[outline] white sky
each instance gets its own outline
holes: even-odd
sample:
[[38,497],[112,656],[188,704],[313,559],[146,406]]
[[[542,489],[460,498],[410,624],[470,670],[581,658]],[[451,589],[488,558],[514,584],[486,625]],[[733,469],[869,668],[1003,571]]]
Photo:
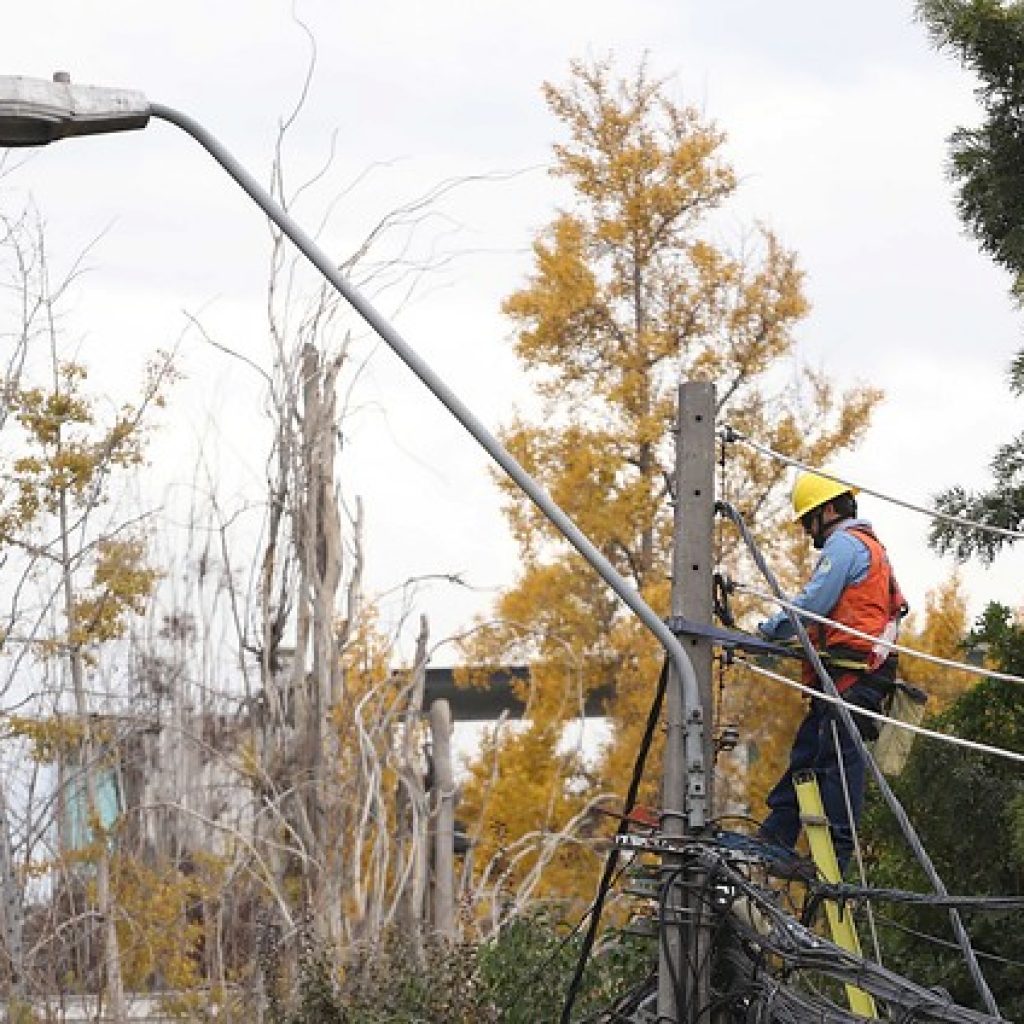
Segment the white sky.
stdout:
[[[866,445],[835,468],[866,484],[920,503],[950,484],[984,485],[994,446],[1018,432],[1019,415],[1005,390],[1005,367],[1022,340],[1004,280],[959,227],[944,174],[947,134],[978,116],[969,79],[949,57],[932,52],[907,0],[872,0],[842,7],[809,0],[767,4],[760,0],[566,0],[538,3],[300,0],[295,8],[315,33],[319,56],[312,92],[287,151],[292,183],[319,169],[337,132],[337,158],[331,174],[294,212],[315,228],[327,202],[373,164],[384,164],[341,202],[323,242],[342,259],[377,217],[451,176],[524,170],[545,164],[558,128],[539,97],[542,80],[564,81],[569,59],[614,53],[625,71],[646,51],[655,73],[674,76],[677,96],[702,108],[729,136],[727,151],[744,183],[734,210],[737,232],[754,217],[767,222],[800,257],[813,312],[799,330],[801,356],[845,385],[867,380],[888,392]],[[142,134],[65,142],[40,152],[0,184],[0,202],[9,212],[30,193],[48,222],[51,255],[59,267],[102,231],[68,319],[85,355],[127,388],[142,355],[181,336],[191,312],[221,341],[265,362],[266,229],[257,210],[194,143],[172,127],[156,122]],[[136,88],[199,119],[256,175],[266,180],[276,123],[297,97],[309,46],[284,0],[180,0],[175,4],[38,0],[4,10],[0,72],[44,77],[61,68],[79,82]],[[347,435],[346,482],[367,501],[369,587],[382,592],[413,575],[458,572],[479,591],[437,584],[421,588],[415,610],[429,613],[435,640],[458,629],[516,569],[484,456],[390,352],[377,351],[361,378]],[[398,328],[485,423],[497,430],[524,397],[498,304],[525,278],[534,231],[549,220],[559,193],[543,173],[534,169],[508,180],[469,185],[446,199],[427,239],[463,255],[427,279],[415,300],[395,316]],[[259,485],[262,461],[253,437],[262,398],[259,379],[204,345],[194,332],[184,334],[181,363],[188,378],[176,391],[168,415],[172,439],[159,446],[160,471],[175,481],[191,477],[196,438],[214,432],[221,438],[221,483],[239,503]],[[914,605],[951,569],[926,548],[924,520],[868,498],[861,507],[880,529]],[[991,570],[967,569],[973,611],[994,597],[1016,605],[1022,556],[1011,552]],[[385,314],[396,308],[390,292],[378,297]]]

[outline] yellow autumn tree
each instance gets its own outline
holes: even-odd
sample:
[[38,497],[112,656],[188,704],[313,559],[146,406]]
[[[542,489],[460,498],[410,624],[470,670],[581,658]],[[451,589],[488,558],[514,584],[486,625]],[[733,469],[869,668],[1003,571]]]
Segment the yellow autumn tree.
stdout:
[[88,897],[101,923],[101,946],[105,992],[116,1014],[124,1015],[123,966],[115,895],[111,882],[111,854],[108,825],[101,815],[100,790],[105,740],[89,696],[90,672],[95,672],[101,648],[125,634],[133,615],[140,614],[160,574],[147,564],[144,537],[127,525],[102,522],[102,512],[111,500],[111,481],[117,473],[143,464],[147,409],[159,403],[173,373],[166,357],[149,367],[140,403],[123,406],[107,417],[98,400],[86,392],[88,373],[84,365],[59,359],[53,335],[46,380],[35,385],[21,380],[5,396],[10,417],[5,433],[6,451],[0,465],[0,555],[22,571],[21,587],[34,582],[54,610],[52,632],[42,625],[50,616],[24,616],[16,602],[10,621],[17,625],[26,618],[26,636],[19,637],[41,664],[56,665],[70,684],[66,702],[58,702],[58,709],[73,716],[74,728],[63,731],[63,740],[73,746],[66,754],[81,778],[88,840],[80,854],[93,861]]
[[[952,661],[963,661],[965,656],[964,643],[968,630],[967,601],[960,575],[954,572],[947,580],[927,593],[924,608],[920,615],[912,615],[901,637],[901,643],[909,648]],[[940,713],[980,680],[978,675],[940,665],[906,655],[900,655],[900,677],[926,691],[929,697],[927,712],[931,715]]]
[[[544,85],[544,96],[564,136],[554,148],[553,174],[569,184],[571,201],[536,238],[531,277],[504,302],[515,329],[515,350],[545,403],[542,422],[516,419],[503,434],[510,450],[653,607],[667,614],[672,520],[672,434],[678,382],[686,379],[716,382],[719,419],[789,455],[818,465],[862,436],[879,393],[866,387],[840,392],[821,374],[803,371],[795,364],[793,331],[808,310],[797,260],[768,227],[759,224],[734,248],[721,241],[724,220],[715,217],[737,190],[737,180],[723,153],[724,134],[641,67],[621,80],[607,61],[572,63],[566,85]],[[591,802],[625,791],[659,672],[660,649],[596,576],[560,544],[532,504],[504,481],[508,519],[521,553],[521,577],[497,602],[498,627],[478,633],[466,653],[472,663],[530,662],[529,720],[493,743],[472,767],[460,813],[479,820],[476,871],[500,871],[509,899],[564,893],[589,898],[596,856],[583,855],[595,826],[584,812]],[[792,557],[797,537],[777,529],[785,502],[786,469],[741,446],[730,446],[725,474],[727,492],[771,550]],[[609,686],[610,738],[595,765],[561,746],[564,725],[578,713],[582,695]],[[740,559],[736,535],[725,530],[717,552],[724,563]],[[750,715],[745,727],[788,734],[785,723]],[[656,800],[657,758],[648,764],[646,798]],[[552,854],[551,836],[564,838],[562,855]]]

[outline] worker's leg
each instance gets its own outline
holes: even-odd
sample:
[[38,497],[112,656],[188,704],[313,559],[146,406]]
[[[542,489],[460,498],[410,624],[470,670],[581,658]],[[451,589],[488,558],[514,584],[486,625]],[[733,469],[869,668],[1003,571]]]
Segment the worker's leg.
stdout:
[[790,755],[788,768],[765,800],[770,810],[759,831],[761,837],[780,844],[791,849],[795,846],[801,827],[799,807],[793,781],[794,773],[815,769],[820,757],[819,748],[823,740],[823,723],[825,719],[819,703],[813,703],[795,735]]
[[[865,766],[844,725],[838,718],[833,718],[835,730],[830,722],[827,727],[828,736],[822,746],[822,758],[816,771],[823,805],[831,827],[833,843],[840,871],[844,871],[853,851],[853,834],[863,803]],[[853,813],[852,823],[847,804]],[[839,766],[840,755],[842,759],[842,772]]]
[[[816,769],[823,805],[831,826],[833,841],[840,870],[844,871],[854,849],[854,831],[859,821],[864,799],[866,765],[857,748],[854,740],[837,714],[831,713],[821,748],[821,757]],[[846,701],[876,712],[880,706],[883,693],[866,683],[859,683],[842,693]],[[855,721],[865,739],[875,738],[877,733],[876,723],[870,719],[858,716]]]

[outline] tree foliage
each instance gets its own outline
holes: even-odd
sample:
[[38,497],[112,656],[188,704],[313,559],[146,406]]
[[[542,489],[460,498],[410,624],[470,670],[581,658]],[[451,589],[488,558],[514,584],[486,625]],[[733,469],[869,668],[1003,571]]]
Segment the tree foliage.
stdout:
[[[999,896],[1024,896],[1024,793],[1018,765],[999,757],[918,739],[904,773],[893,783],[902,802],[914,812],[915,823],[938,871],[953,893]],[[885,962],[891,967],[927,984],[942,984],[957,1002],[977,1006],[978,996],[956,949],[923,940],[919,932],[948,944],[953,940],[945,911],[906,907],[885,910]],[[1008,750],[1024,752],[1024,689],[1019,684],[987,679],[963,694],[939,716],[925,723],[930,727]],[[982,960],[982,968],[1007,1020],[1024,1017],[1024,944],[1013,913],[979,913],[971,915],[970,931],[977,950],[998,958]],[[862,831],[867,838],[869,868],[874,885],[927,890],[927,882],[906,849],[898,828],[877,799],[871,800]],[[991,603],[968,638],[971,645],[985,645],[991,667],[1015,674],[1024,673],[1024,629],[1007,607]]]
[[[542,423],[519,418],[503,433],[507,446],[622,574],[656,608],[668,612],[674,422],[678,383],[685,378],[717,382],[720,418],[788,454],[817,464],[861,437],[879,394],[865,387],[839,392],[822,374],[802,371],[795,365],[793,333],[808,309],[797,259],[767,227],[759,224],[737,247],[724,243],[721,212],[738,185],[723,151],[724,135],[641,67],[620,81],[610,61],[572,63],[566,86],[546,85],[543,94],[565,137],[555,148],[552,172],[568,184],[571,201],[536,238],[532,274],[504,305],[515,327],[515,349],[545,404]],[[497,602],[498,627],[477,633],[468,654],[477,663],[531,662],[528,721],[520,732],[508,730],[477,760],[464,795],[464,813],[481,821],[476,868],[482,872],[501,862],[513,906],[524,892],[586,893],[596,861],[588,803],[623,793],[657,679],[659,652],[649,637],[578,557],[564,552],[535,508],[504,481],[507,514],[522,557],[522,576]],[[791,555],[796,532],[778,531],[784,470],[734,446],[726,473],[728,495],[748,515],[772,552]],[[583,694],[610,683],[612,736],[596,767],[558,746],[563,724],[577,715]],[[766,754],[785,727],[769,716],[750,715],[744,723],[755,737],[760,723],[772,722],[762,739]],[[743,712],[762,697],[740,682],[730,690]],[[735,539],[723,535],[719,555],[726,561],[740,559]],[[656,800],[653,762],[645,798]],[[553,854],[552,836],[562,836],[565,851]]]
[[[910,648],[953,661],[962,660],[964,656],[967,630],[967,602],[960,577],[954,573],[948,580],[926,594],[923,614],[914,613],[906,630],[901,635],[901,643]],[[900,661],[900,677],[924,690],[929,696],[929,714],[938,714],[977,682],[978,676],[902,654]]]
[[986,118],[978,128],[959,127],[950,137],[951,175],[958,186],[958,207],[961,216],[987,252],[1016,278],[1015,291],[1020,291],[1024,269],[1024,186],[1019,171],[1024,157],[1024,79],[1021,74],[1024,45],[1024,4],[1002,0],[920,0],[917,10],[937,47],[951,50],[980,79],[977,94]]
[[[417,989],[430,933],[454,931],[451,886],[436,885],[454,791],[440,771],[441,725],[422,716],[428,633],[424,621],[414,665],[395,671],[395,623],[380,624],[362,586],[361,503],[347,504],[341,469],[342,435],[353,412],[340,401],[359,376],[348,358],[366,326],[272,227],[267,303],[268,358],[239,354],[239,364],[260,374],[265,404],[239,375],[236,384],[271,421],[265,492],[252,493],[250,476],[234,490],[235,450],[226,474],[209,437],[199,437],[192,480],[174,480],[158,516],[124,517],[131,495],[120,473],[145,466],[145,413],[160,400],[155,389],[132,409],[93,399],[87,367],[61,359],[59,302],[69,281],[52,287],[41,229],[29,236],[0,213],[0,326],[6,343],[0,405],[0,554],[12,607],[1,629],[4,767],[0,774],[0,893],[4,909],[35,888],[16,943],[3,931],[9,915],[0,911],[0,988],[15,978],[39,999],[67,989],[102,997],[113,1018],[123,1018],[123,988],[176,988],[167,1008],[187,1020],[237,1020],[260,1013],[267,988],[254,947],[271,941],[281,954],[281,988],[295,979],[303,924],[323,942],[366,946],[390,928],[403,932],[407,990]],[[361,286],[398,305],[410,300],[426,275],[453,258],[446,245],[420,245],[435,205],[469,178],[445,181],[381,217],[341,265]],[[330,159],[297,185],[284,170],[284,139],[298,120],[310,83],[307,77],[296,106],[281,122],[270,187],[286,209],[330,183]],[[158,594],[147,539],[166,555]],[[191,316],[191,328],[224,353],[235,345],[214,338]],[[327,232],[340,195],[327,197],[319,232]],[[264,433],[255,420],[246,423],[249,456]],[[24,703],[25,664],[41,683]],[[325,1005],[315,994],[300,1010],[308,1018]],[[432,1019],[451,1019],[429,1000],[423,1004]],[[12,779],[7,766],[21,762],[26,781]],[[253,352],[248,335],[236,347]]]
[[[559,1019],[579,954],[580,936],[565,936],[547,914],[535,913],[513,921],[487,941],[474,945],[430,941],[422,957],[412,955],[407,936],[390,933],[341,957],[341,970],[327,950],[313,942],[304,952],[295,992],[271,1013],[272,1024],[402,1024],[409,1021],[443,1021],[452,1024],[528,1024]],[[589,1019],[618,995],[648,975],[654,962],[652,944],[616,933],[587,964],[574,1019]]]
[[25,627],[18,641],[29,649],[37,665],[56,667],[55,675],[68,681],[53,697],[53,708],[74,718],[74,752],[68,759],[84,786],[84,818],[89,839],[80,854],[59,867],[58,884],[68,891],[80,886],[81,858],[91,862],[95,877],[85,888],[87,906],[94,907],[103,933],[103,971],[105,987],[116,1015],[123,1014],[123,970],[131,965],[118,932],[107,823],[102,818],[99,796],[105,743],[96,724],[88,691],[90,672],[96,672],[100,651],[125,635],[134,616],[141,614],[160,574],[148,564],[145,535],[135,527],[110,517],[112,475],[143,464],[147,410],[158,403],[174,374],[166,357],[149,367],[138,405],[125,405],[108,417],[101,414],[101,402],[86,392],[87,372],[82,365],[60,359],[51,306],[49,358],[42,383],[33,383],[19,376],[6,391],[6,411],[9,416],[5,451],[0,463],[0,556],[15,556],[24,587],[31,583],[41,595],[45,614],[24,615],[15,604],[10,614],[11,625]]
[[[1024,4],[1002,0],[918,0],[918,13],[938,47],[950,50],[981,81],[976,92],[985,117],[978,128],[957,128],[950,137],[950,175],[957,185],[959,214],[981,245],[1014,278],[1013,291],[1019,301],[1024,295],[1024,181],[1020,169],[1024,164]],[[999,447],[991,463],[993,486],[976,494],[957,484],[937,496],[936,505],[940,511],[1011,531],[1024,526],[1024,436],[1019,436]],[[952,523],[936,523],[931,539],[936,547],[964,559],[975,553],[988,562],[1010,538],[998,534],[965,530]],[[1013,358],[1009,376],[1011,391],[1019,397],[1024,391],[1024,349]]]

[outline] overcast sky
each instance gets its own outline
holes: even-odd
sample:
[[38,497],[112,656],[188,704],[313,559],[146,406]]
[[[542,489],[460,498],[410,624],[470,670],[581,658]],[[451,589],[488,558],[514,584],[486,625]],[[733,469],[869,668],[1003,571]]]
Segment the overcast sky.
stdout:
[[[738,235],[755,217],[769,224],[800,257],[813,312],[799,329],[800,357],[847,386],[860,381],[883,387],[888,395],[865,446],[834,467],[873,487],[922,503],[950,484],[984,485],[994,446],[1018,432],[1019,412],[1005,390],[1005,368],[1022,339],[1004,279],[961,230],[946,177],[945,137],[958,125],[978,119],[971,80],[949,57],[932,51],[906,0],[869,0],[858,5],[722,0],[519,0],[515,3],[303,0],[294,7],[315,36],[318,62],[306,106],[289,136],[285,165],[292,184],[315,174],[337,142],[332,170],[294,209],[299,220],[315,229],[332,198],[345,191],[321,240],[341,260],[378,217],[453,176],[492,176],[448,195],[418,235],[418,250],[451,255],[403,305],[397,289],[374,294],[381,308],[483,421],[497,430],[524,398],[498,305],[528,272],[530,238],[550,218],[559,193],[543,171],[558,129],[539,96],[543,80],[564,81],[570,58],[614,54],[625,72],[646,52],[653,72],[672,77],[675,96],[698,106],[728,134],[727,152],[744,184],[732,209]],[[0,203],[9,212],[31,195],[47,222],[50,252],[58,270],[101,233],[69,312],[68,333],[85,356],[125,388],[144,353],[180,340],[183,381],[167,415],[173,437],[156,450],[168,479],[189,479],[197,439],[218,436],[223,482],[240,504],[263,470],[248,427],[261,409],[260,379],[186,329],[193,315],[220,341],[265,362],[266,229],[257,210],[195,144],[171,126],[155,124],[141,134],[66,142],[37,153],[0,182]],[[178,4],[37,0],[4,10],[0,72],[46,77],[60,68],[79,82],[137,88],[196,117],[265,181],[277,125],[298,97],[310,49],[285,0],[179,0]],[[436,640],[461,626],[516,569],[483,455],[389,352],[377,351],[362,372],[345,425],[347,490],[366,498],[369,587],[384,592],[411,575],[461,573],[476,591],[435,583],[419,592]],[[924,520],[869,499],[862,506],[881,531],[914,605],[952,569],[926,549]],[[991,597],[1017,604],[1022,559],[1012,552],[990,570],[967,568],[973,611]]]

